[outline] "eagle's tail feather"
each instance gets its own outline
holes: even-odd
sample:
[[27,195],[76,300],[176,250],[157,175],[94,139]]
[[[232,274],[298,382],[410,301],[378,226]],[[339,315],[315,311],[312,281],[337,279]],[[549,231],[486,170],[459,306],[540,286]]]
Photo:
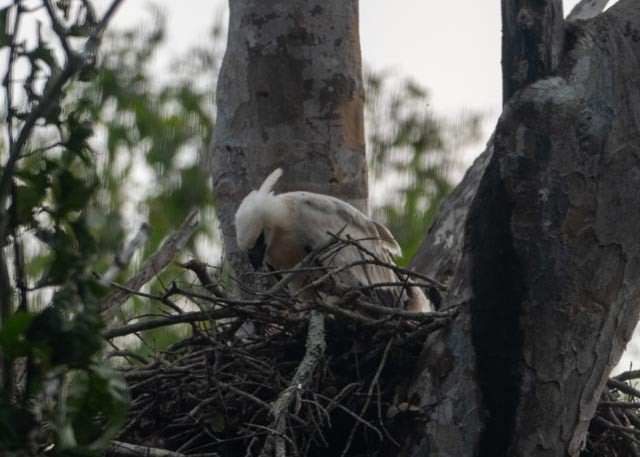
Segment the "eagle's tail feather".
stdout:
[[260,188],[258,192],[262,194],[266,194],[272,192],[273,187],[282,175],[284,171],[280,168],[277,168],[265,179]]

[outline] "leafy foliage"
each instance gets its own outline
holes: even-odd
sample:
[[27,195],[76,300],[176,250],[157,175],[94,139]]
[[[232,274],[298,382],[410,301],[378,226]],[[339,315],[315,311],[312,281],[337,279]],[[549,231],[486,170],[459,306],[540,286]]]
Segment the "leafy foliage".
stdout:
[[[458,154],[463,146],[477,140],[479,135],[480,115],[471,113],[462,114],[455,123],[438,115],[429,107],[429,91],[413,80],[397,78],[387,72],[377,72],[369,71],[365,76],[366,105],[367,141],[373,198],[373,215],[387,225],[397,238],[403,249],[405,263],[412,258],[422,242],[427,229],[437,212],[441,203],[453,188],[452,175],[458,165]],[[382,193],[385,197],[375,198]]]
[[[3,79],[4,84],[6,148],[0,152],[3,164],[0,177],[0,348],[3,380],[0,403],[0,453],[34,454],[43,446],[52,443],[54,455],[93,455],[100,446],[112,438],[123,422],[128,402],[128,392],[121,374],[95,363],[103,344],[99,304],[106,291],[96,283],[91,272],[97,258],[104,256],[90,223],[91,206],[99,190],[98,170],[89,141],[95,131],[85,99],[75,97],[73,80],[92,62],[91,55],[103,29],[95,22],[92,6],[87,2],[59,2],[57,7],[45,0],[44,5],[63,50],[56,51],[38,25],[35,40],[22,31],[21,25],[28,21],[37,25],[35,12],[18,1],[0,12],[0,47],[5,47],[10,62]],[[50,433],[38,438],[41,423],[49,424]],[[70,36],[80,39],[80,47],[70,47]]]

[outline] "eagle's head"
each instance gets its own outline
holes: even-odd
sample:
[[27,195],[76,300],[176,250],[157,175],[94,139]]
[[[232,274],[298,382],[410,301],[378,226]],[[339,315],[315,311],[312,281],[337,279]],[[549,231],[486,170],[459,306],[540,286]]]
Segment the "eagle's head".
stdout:
[[267,246],[267,239],[270,222],[275,203],[272,189],[275,184],[282,175],[282,169],[278,168],[271,173],[265,180],[259,189],[251,191],[242,201],[235,215],[235,220],[237,243],[241,251],[247,252],[251,263],[256,269],[261,266],[264,258]]

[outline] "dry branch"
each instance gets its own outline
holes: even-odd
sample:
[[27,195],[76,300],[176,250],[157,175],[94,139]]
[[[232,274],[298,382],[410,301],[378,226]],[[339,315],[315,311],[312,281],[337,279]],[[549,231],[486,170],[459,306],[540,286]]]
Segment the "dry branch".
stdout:
[[[195,220],[197,214],[197,210],[192,210],[188,215],[175,233],[166,239],[158,251],[148,259],[137,273],[125,284],[125,288],[131,290],[137,290],[162,271],[175,256],[194,232],[197,224]],[[126,290],[117,290],[106,297],[101,304],[102,315],[105,320],[110,316],[130,297],[132,293]]]
[[[132,389],[133,405],[125,430],[118,439],[123,442],[157,447],[186,455],[217,452],[222,456],[234,456],[335,455],[348,448],[361,453],[364,446],[394,443],[382,420],[395,401],[395,389],[409,378],[425,338],[455,317],[456,310],[430,313],[411,313],[386,306],[372,287],[339,288],[330,276],[344,271],[336,269],[316,272],[331,290],[318,290],[337,298],[326,302],[321,300],[302,302],[288,291],[286,279],[314,267],[314,257],[327,252],[323,250],[313,253],[280,281],[270,274],[262,277],[275,283],[265,291],[248,290],[246,295],[256,299],[250,300],[197,292],[173,287],[162,296],[128,290],[144,299],[163,303],[178,296],[187,297],[203,310],[144,320],[104,332],[107,338],[138,332],[182,322],[208,321],[211,331],[198,330],[190,339],[176,344],[151,363],[126,368],[124,375]],[[244,320],[254,321],[259,329],[254,336],[242,339],[235,337],[233,329]],[[212,282],[200,267],[199,280],[205,288]],[[335,240],[327,250],[349,245],[351,241]],[[384,284],[385,288],[406,287],[406,281]],[[351,267],[357,267],[365,262],[380,262],[374,258],[366,258]],[[205,265],[192,260],[190,266]]]
[[169,316],[151,320],[146,320],[110,329],[103,332],[104,339],[110,339],[143,331],[162,327],[166,327],[178,324],[185,323],[203,322],[213,319],[221,319],[231,317],[236,317],[237,313],[231,310],[225,308],[208,311],[192,312]]
[[271,413],[274,418],[270,428],[272,431],[266,441],[260,456],[267,457],[272,453],[277,457],[286,457],[284,433],[286,425],[285,415],[293,400],[305,390],[311,382],[311,378],[326,350],[325,329],[325,316],[317,311],[311,311],[309,318],[309,326],[306,343],[306,352],[295,373],[289,385],[279,396],[272,406]]
[[128,266],[135,252],[141,248],[147,240],[152,231],[151,228],[148,224],[144,223],[141,226],[138,232],[125,248],[116,254],[114,263],[102,276],[99,282],[101,285],[106,286],[112,282],[120,271]]

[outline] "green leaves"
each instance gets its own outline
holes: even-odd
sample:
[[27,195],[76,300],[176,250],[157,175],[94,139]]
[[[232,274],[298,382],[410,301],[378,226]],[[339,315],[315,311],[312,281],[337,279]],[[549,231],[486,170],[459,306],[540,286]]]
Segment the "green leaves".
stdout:
[[120,373],[108,367],[101,365],[91,365],[86,369],[73,371],[69,373],[63,389],[64,393],[55,424],[55,430],[59,446],[58,453],[72,450],[76,453],[88,453],[99,449],[107,444],[115,436],[125,423],[129,402],[129,394],[126,382]]
[[34,416],[28,409],[4,401],[0,401],[0,451],[13,451],[21,449],[27,449],[29,441],[29,434],[36,424]]
[[95,183],[89,181],[86,176],[82,177],[78,177],[68,170],[63,170],[57,177],[57,179],[52,188],[54,200],[56,203],[56,215],[60,217],[64,216],[73,211],[79,211],[85,207],[91,197],[93,188],[95,187]]
[[3,325],[0,331],[0,349],[3,355],[11,360],[15,360],[16,358],[28,355],[33,345],[26,339],[26,332],[31,324],[34,317],[34,313],[23,312],[19,312],[10,316]]
[[[102,204],[96,196],[100,189],[99,166],[91,146],[94,139],[94,101],[80,97],[86,84],[73,80],[80,69],[73,66],[62,68],[68,63],[68,49],[56,48],[61,42],[77,49],[96,26],[96,16],[90,1],[76,2],[57,0],[49,3],[53,11],[29,7],[18,1],[0,11],[0,48],[11,61],[0,77],[11,82],[12,105],[5,114],[4,135],[0,135],[1,175],[10,180],[10,195],[2,195],[2,220],[5,237],[0,243],[11,255],[4,266],[10,273],[10,282],[2,286],[10,295],[2,298],[3,318],[0,324],[0,345],[2,380],[0,389],[0,455],[9,449],[16,455],[30,455],[34,445],[30,440],[38,430],[54,445],[52,455],[94,455],[121,427],[126,416],[129,399],[126,384],[118,373],[96,363],[104,343],[98,302],[107,292],[96,283],[91,273],[101,260],[112,262],[116,246],[122,241],[122,218],[109,216],[113,209],[109,201]],[[52,21],[42,21],[43,10],[61,24],[46,31]],[[38,312],[16,311],[13,295],[20,296],[20,308]],[[89,68],[81,77],[91,79],[96,74]],[[8,32],[15,21],[16,27],[27,29]],[[17,162],[5,162],[9,152]],[[5,49],[13,40],[15,45],[10,53]],[[11,137],[14,143],[5,145],[3,140]]]
[[93,355],[102,348],[103,341],[100,335],[101,322],[92,314],[91,310],[84,310],[76,315],[72,320],[67,320],[59,307],[48,307],[36,317],[26,333],[29,340],[49,348],[49,365],[54,366],[62,365],[74,368],[86,366],[92,362]]
[[367,148],[370,154],[371,181],[379,183],[387,189],[383,199],[378,199],[373,212],[375,217],[385,223],[396,237],[403,248],[404,257],[399,263],[410,259],[419,247],[442,201],[452,188],[452,172],[457,163],[457,154],[461,147],[477,138],[479,116],[472,114],[464,114],[455,122],[437,115],[429,106],[429,93],[425,88],[410,79],[400,80],[382,72],[369,72],[365,79],[367,127]]
[[15,208],[18,225],[30,225],[34,222],[33,217],[33,211],[35,207],[39,205],[42,199],[43,195],[38,189],[32,186],[16,186],[14,190],[15,194],[12,203]]

